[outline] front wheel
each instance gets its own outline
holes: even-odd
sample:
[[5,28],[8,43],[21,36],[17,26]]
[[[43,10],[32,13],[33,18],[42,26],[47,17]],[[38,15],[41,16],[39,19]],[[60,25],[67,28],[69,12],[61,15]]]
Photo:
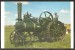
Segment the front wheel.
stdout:
[[16,46],[27,44],[27,45],[31,43],[31,34],[28,32],[22,31],[25,29],[20,29],[13,31],[10,35],[10,40],[11,44],[14,44]]

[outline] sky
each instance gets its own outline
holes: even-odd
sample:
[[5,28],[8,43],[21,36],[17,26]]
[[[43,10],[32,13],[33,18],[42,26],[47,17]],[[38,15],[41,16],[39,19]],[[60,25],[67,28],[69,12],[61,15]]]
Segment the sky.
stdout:
[[[22,19],[23,17],[23,16],[27,11],[33,15],[31,16],[38,17],[39,17],[42,12],[46,10],[50,12],[50,14],[51,12],[54,17],[54,13],[57,13],[59,17],[58,16],[58,20],[66,24],[70,24],[71,22],[70,17],[71,19],[70,10],[70,2],[21,2],[22,4]],[[4,5],[5,9],[4,7],[5,12],[4,17],[5,15],[4,20],[5,18],[4,22],[5,20],[5,25],[14,25],[16,22],[16,18],[18,17],[17,14],[17,3],[19,2],[4,2]]]

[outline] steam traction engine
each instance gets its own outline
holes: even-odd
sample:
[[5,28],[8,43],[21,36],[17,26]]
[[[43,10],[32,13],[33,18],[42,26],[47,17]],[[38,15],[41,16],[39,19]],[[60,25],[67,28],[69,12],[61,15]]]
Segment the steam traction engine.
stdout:
[[[22,44],[29,44],[33,41],[43,41],[51,42],[56,41],[62,39],[65,34],[66,30],[65,25],[64,27],[64,23],[63,23],[59,21],[58,22],[58,18],[53,18],[53,16],[50,12],[46,11],[42,12],[39,17],[40,18],[36,18],[32,17],[32,15],[27,12],[28,13],[24,14],[23,19],[21,18],[22,4],[23,3],[18,3],[18,16],[17,21],[15,25],[15,29],[10,35],[10,40],[12,44],[15,44],[15,46]],[[42,17],[43,13],[45,17],[44,18]],[[49,16],[47,16],[48,13]],[[34,39],[35,37],[35,40]],[[36,40],[37,39],[39,40]]]

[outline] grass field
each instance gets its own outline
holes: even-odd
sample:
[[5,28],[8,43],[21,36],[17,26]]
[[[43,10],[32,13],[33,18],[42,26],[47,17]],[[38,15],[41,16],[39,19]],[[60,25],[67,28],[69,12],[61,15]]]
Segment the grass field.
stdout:
[[11,44],[9,38],[9,37],[11,33],[14,29],[14,27],[12,26],[5,26],[5,48],[70,48],[72,46],[70,45],[71,41],[70,38],[71,40],[70,35],[70,33],[65,35],[64,38],[64,40],[63,41],[59,40],[61,41],[51,42],[35,42],[31,44],[33,45],[25,45],[17,47],[14,46],[14,44]]

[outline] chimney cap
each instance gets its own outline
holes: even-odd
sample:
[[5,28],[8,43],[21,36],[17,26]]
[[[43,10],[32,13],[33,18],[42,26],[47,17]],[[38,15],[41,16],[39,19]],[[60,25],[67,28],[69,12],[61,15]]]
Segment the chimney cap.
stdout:
[[19,0],[18,4],[22,4]]

